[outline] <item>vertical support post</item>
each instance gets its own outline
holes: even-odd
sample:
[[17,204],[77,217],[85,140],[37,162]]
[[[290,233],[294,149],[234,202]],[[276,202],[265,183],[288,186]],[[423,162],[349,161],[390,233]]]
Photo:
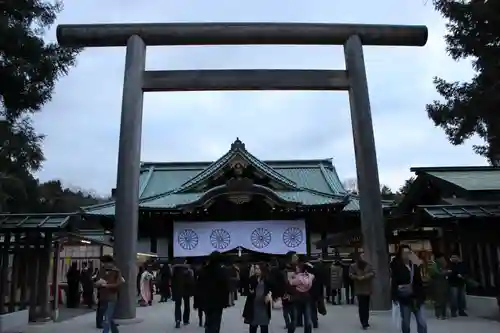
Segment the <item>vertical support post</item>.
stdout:
[[39,316],[40,320],[46,320],[50,318],[49,299],[49,295],[50,293],[48,277],[49,277],[50,265],[50,259],[52,244],[52,233],[48,232],[45,232],[43,243],[43,249],[40,249],[39,253],[38,282],[37,291],[38,289],[38,294]]
[[[323,245],[321,249],[321,258],[326,259],[328,255],[328,247],[330,247],[326,244],[327,242],[327,233],[326,231],[322,231],[321,234],[321,242]],[[324,224],[322,224],[323,226],[324,229]],[[322,222],[324,222],[323,220]]]
[[[27,247],[29,247],[29,255],[27,260],[29,260],[28,272],[29,298],[29,321],[32,322],[36,321],[38,312],[37,302],[38,294],[38,279],[39,267],[40,263],[39,259],[40,247],[40,237],[39,233],[27,234]],[[30,246],[33,245],[33,248]]]
[[59,267],[60,261],[61,243],[57,240],[54,245],[53,251],[52,274],[52,282],[51,280],[52,288],[52,292],[54,299],[52,306],[52,318],[54,322],[57,322],[59,314]]
[[385,235],[385,226],[382,209],[375,142],[374,137],[369,97],[362,43],[359,36],[354,35],[347,40],[344,46],[345,61],[350,83],[349,96],[354,143],[356,165],[360,199],[361,226],[364,250],[376,272],[374,283],[374,296],[371,307],[376,310],[385,310],[390,309],[390,302],[388,248]]
[[26,278],[20,280],[20,310],[25,310],[28,306],[29,302],[28,297],[28,292],[29,284],[31,280],[29,276],[30,269],[31,265],[30,258],[30,249],[28,235],[27,233],[24,233],[24,240],[20,239],[23,243],[21,253],[20,271],[19,276],[26,276]]
[[11,242],[11,232],[7,232],[3,234],[4,240],[3,245],[0,252],[1,256],[0,281],[0,314],[4,314],[8,311],[5,305],[5,300],[8,295],[8,290],[9,290],[8,286],[9,258],[9,254]]
[[138,223],[138,206],[141,141],[143,105],[143,73],[145,69],[146,46],[143,40],[136,34],[129,38],[127,43],[122,105],[118,158],[115,219],[114,230],[114,253],[117,265],[126,281],[121,289],[117,305],[116,318],[121,319],[134,319],[136,315],[136,290],[135,286],[136,276],[136,267]]
[[15,233],[14,238],[15,236],[13,247],[13,261],[11,277],[10,294],[10,301],[8,311],[12,312],[16,311],[18,296],[18,290],[21,265],[22,257],[20,254],[20,244],[21,238],[19,233]]

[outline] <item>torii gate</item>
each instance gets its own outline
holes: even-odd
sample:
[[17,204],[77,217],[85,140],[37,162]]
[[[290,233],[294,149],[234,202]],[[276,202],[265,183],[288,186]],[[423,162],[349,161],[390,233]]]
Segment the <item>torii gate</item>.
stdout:
[[[390,309],[389,269],[388,254],[382,210],[376,153],[369,97],[363,53],[363,45],[393,46],[425,46],[429,34],[425,26],[409,26],[345,24],[289,23],[165,23],[149,24],[107,24],[61,25],[57,26],[57,37],[60,45],[78,47],[100,47],[127,46],[122,103],[116,195],[115,232],[114,250],[117,263],[127,281],[126,286],[121,290],[117,310],[117,319],[134,319],[136,314],[136,249],[138,225],[138,202],[143,101],[143,93],[153,91],[253,90],[347,90],[349,95],[357,174],[360,198],[361,223],[364,248],[375,270],[373,309]],[[239,45],[244,44],[344,45],[346,70],[197,70],[145,71],[146,46],[169,45]]]

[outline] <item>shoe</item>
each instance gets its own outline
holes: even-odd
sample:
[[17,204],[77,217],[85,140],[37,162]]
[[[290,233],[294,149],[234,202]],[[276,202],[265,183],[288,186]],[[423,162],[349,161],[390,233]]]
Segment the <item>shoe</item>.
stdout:
[[466,317],[469,315],[465,312],[461,312],[460,311],[459,316]]
[[185,322],[182,324],[186,325],[189,325],[189,321]]
[[180,328],[181,327],[180,322],[176,322],[175,327],[176,328]]

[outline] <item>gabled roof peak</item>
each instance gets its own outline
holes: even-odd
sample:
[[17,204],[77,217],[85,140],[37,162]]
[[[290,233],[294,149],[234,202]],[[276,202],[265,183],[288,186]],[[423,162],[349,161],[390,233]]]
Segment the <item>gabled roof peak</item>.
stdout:
[[231,150],[246,150],[245,148],[245,144],[237,137],[235,141],[231,144]]

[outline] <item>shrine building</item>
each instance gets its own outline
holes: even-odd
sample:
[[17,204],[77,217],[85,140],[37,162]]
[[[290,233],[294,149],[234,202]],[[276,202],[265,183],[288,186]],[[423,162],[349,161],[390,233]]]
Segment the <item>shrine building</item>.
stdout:
[[[302,254],[325,255],[330,251],[327,246],[319,249],[313,244],[334,234],[359,227],[359,200],[344,189],[331,159],[301,160],[280,160],[262,161],[251,153],[240,139],[235,140],[227,153],[214,162],[187,162],[141,163],[139,202],[139,228],[137,252],[148,253],[164,258],[205,256],[213,251],[246,253],[283,254],[292,250]],[[84,218],[98,221],[107,229],[113,229],[115,210],[114,202],[84,208]]]

